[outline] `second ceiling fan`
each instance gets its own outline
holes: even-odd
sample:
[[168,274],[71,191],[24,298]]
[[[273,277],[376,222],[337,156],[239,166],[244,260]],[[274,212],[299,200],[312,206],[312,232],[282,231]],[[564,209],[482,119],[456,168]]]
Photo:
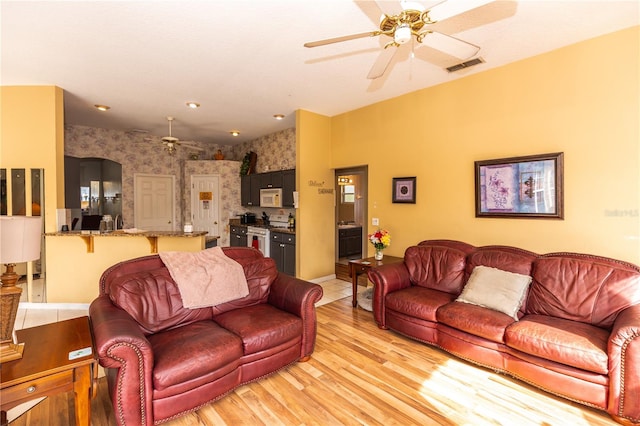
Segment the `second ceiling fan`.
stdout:
[[381,0],[376,2],[382,12],[380,23],[378,30],[305,43],[304,46],[310,48],[367,37],[386,36],[391,38],[377,58],[367,76],[370,79],[376,79],[383,76],[394,55],[399,47],[414,39],[418,46],[425,45],[463,60],[470,58],[479,52],[480,47],[452,36],[435,31],[430,28],[435,23],[491,2],[494,0],[459,0],[443,1],[427,9],[420,3],[413,1],[385,1]]
[[[181,141],[176,137],[172,136],[172,124],[175,118],[171,116],[165,117],[169,123],[169,135],[161,138],[161,142],[165,145],[164,148],[170,155],[174,155],[177,150],[177,146],[184,145],[191,150],[200,151],[206,151],[200,146],[196,142],[186,141]],[[156,137],[145,137],[144,140],[146,142],[154,142],[158,141]],[[136,131],[139,132],[146,132],[144,131]]]

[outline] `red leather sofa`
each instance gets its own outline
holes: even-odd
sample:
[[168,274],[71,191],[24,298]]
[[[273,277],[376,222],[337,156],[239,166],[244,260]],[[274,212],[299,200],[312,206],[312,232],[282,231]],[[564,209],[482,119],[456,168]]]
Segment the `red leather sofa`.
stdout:
[[[513,247],[501,246],[474,247],[463,242],[446,240],[428,240],[407,249],[404,255],[404,262],[386,265],[370,270],[369,279],[374,283],[373,310],[375,320],[381,329],[389,329],[425,343],[439,347],[465,360],[517,378],[553,394],[608,412],[620,424],[640,424],[640,268],[632,264],[603,257],[572,253],[553,253],[541,255]],[[532,278],[524,292],[521,305],[512,316],[481,304],[464,303],[456,300],[467,288],[475,268],[483,266]]]
[[308,360],[313,352],[316,338],[316,321],[315,304],[322,296],[322,288],[318,285],[278,273],[274,261],[252,248],[224,248],[224,254],[242,264],[249,288],[249,296],[212,307],[189,309],[183,307],[178,288],[159,256],[154,255],[121,262],[106,270],[100,280],[100,296],[90,304],[89,312],[99,361],[105,370],[116,419],[119,425],[151,425],[161,423],[196,409],[221,397],[240,385],[257,380],[295,362]]

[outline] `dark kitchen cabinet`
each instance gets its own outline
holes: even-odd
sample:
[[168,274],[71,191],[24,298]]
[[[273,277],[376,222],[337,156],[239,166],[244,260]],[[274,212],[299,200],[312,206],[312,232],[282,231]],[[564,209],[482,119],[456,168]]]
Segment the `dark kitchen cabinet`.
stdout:
[[230,247],[247,247],[247,226],[230,225]]
[[351,227],[351,228],[338,229],[339,243],[339,257],[346,257],[354,255],[359,255],[362,251],[362,227]]
[[282,188],[283,181],[282,176],[282,171],[273,171],[275,172],[260,173],[261,184],[260,188],[264,189],[277,188]]
[[270,257],[273,258],[276,264],[278,271],[295,277],[296,261],[296,240],[295,234],[275,231],[271,231],[270,244]]
[[294,207],[293,193],[296,189],[295,173],[295,169],[282,171],[282,197],[283,207]]
[[260,205],[260,200],[261,178],[261,174],[253,174],[249,175],[241,176],[241,206],[254,206],[256,207]]

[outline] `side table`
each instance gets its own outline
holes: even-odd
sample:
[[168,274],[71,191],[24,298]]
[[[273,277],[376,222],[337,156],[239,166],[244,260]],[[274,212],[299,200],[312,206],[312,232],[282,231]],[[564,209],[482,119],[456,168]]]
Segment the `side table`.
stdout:
[[357,307],[357,285],[358,275],[366,273],[371,269],[387,264],[397,263],[404,261],[404,258],[399,257],[387,256],[385,255],[382,260],[377,260],[373,257],[349,261],[350,273],[352,281],[352,306]]
[[20,404],[39,397],[55,395],[63,392],[74,391],[76,426],[90,426],[91,398],[93,394],[93,384],[97,376],[97,362],[94,355],[93,341],[88,318],[87,316],[16,331],[18,341],[26,343],[22,359],[3,363],[0,369],[0,407],[3,422],[6,421],[6,411]]

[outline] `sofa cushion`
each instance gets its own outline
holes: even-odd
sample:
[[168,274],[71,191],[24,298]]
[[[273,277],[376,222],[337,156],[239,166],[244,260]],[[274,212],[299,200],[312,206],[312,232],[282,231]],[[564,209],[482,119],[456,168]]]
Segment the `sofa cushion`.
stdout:
[[518,274],[490,267],[482,266],[476,266],[462,292],[456,301],[478,305],[504,313],[508,315],[517,321],[519,316],[517,314],[522,304],[531,280],[530,276]]
[[562,253],[553,255],[546,255],[536,261],[533,273],[533,280],[529,294],[526,310],[528,314],[548,315],[569,320],[578,321],[608,329],[612,326],[619,312],[630,306],[640,303],[640,274],[634,266],[610,259],[584,255]]
[[174,385],[195,381],[206,383],[223,376],[238,367],[239,361],[243,354],[241,339],[209,319],[152,335],[148,339],[153,349],[154,358],[153,379],[154,389],[160,391]]
[[183,307],[179,290],[165,266],[154,270],[135,272],[116,277],[111,283],[109,297],[113,303],[130,314],[140,326],[145,334],[150,334],[175,327],[206,319],[211,319],[212,315],[210,309],[205,308],[199,309],[187,309]]
[[266,350],[291,341],[300,340],[303,333],[301,318],[276,308],[268,304],[260,304],[229,311],[215,316],[214,320],[223,327],[237,335],[241,338],[244,349],[244,354],[247,355]]
[[484,246],[477,249],[467,257],[467,273],[471,274],[474,268],[481,265],[491,267],[523,275],[530,275],[533,267],[533,262],[538,258],[537,254],[518,248],[507,246]]
[[270,287],[277,276],[278,272],[275,262],[272,258],[265,257],[256,259],[246,258],[235,259],[243,267],[249,290],[249,294],[245,297],[215,306],[211,308],[214,315],[218,315],[228,311],[242,307],[255,305],[256,304],[265,303],[268,299]]
[[608,365],[607,344],[609,332],[603,329],[583,323],[541,315],[527,315],[518,322],[508,327],[505,333],[505,342],[507,346],[528,354],[574,367],[602,374],[608,374]]
[[391,310],[405,314],[409,316],[418,318],[429,321],[436,322],[436,312],[442,306],[453,301],[455,296],[449,293],[418,286],[413,286],[387,294],[385,301],[386,310]]
[[411,283],[417,286],[435,289],[441,291],[457,295],[459,294],[464,284],[465,262],[465,253],[459,250],[452,248],[437,246],[412,246],[405,251],[404,260],[406,266],[409,272]]
[[437,318],[438,322],[479,337],[499,343],[504,343],[504,334],[507,327],[514,322],[513,318],[501,312],[472,304],[451,302],[445,305],[437,310]]

